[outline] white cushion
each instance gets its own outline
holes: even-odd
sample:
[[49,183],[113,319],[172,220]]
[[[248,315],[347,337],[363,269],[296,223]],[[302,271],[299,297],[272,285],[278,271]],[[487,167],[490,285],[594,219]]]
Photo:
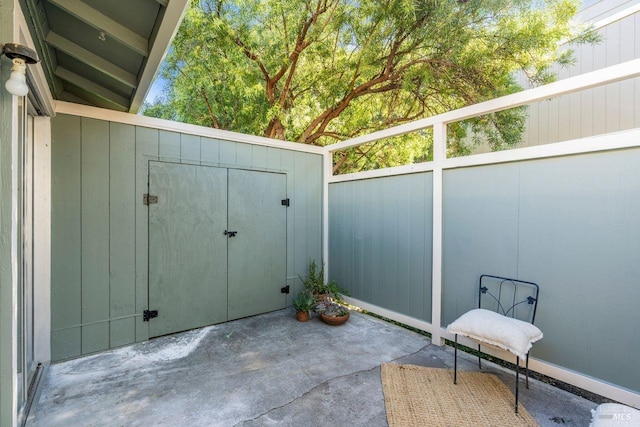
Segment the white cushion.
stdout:
[[636,409],[620,404],[611,403],[600,404],[596,409],[591,411],[592,415],[591,427],[625,427],[640,426],[640,411]]
[[524,358],[531,348],[533,343],[541,339],[543,335],[539,328],[530,323],[509,317],[484,309],[475,309],[466,313],[459,318],[447,327],[447,332],[462,335],[482,343],[492,345],[507,350],[520,357]]

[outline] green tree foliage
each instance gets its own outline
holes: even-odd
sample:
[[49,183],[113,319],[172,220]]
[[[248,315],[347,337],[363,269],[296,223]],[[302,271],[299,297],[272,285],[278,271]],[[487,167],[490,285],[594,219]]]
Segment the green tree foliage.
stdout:
[[[167,95],[144,108],[147,115],[240,132],[322,146],[521,90],[513,75],[521,70],[533,85],[552,81],[551,65],[571,63],[571,51],[557,51],[559,41],[593,42],[597,37],[587,29],[573,27],[570,20],[578,9],[575,0],[193,0],[163,66],[162,75],[169,82]],[[343,172],[423,161],[430,158],[431,133],[426,131],[336,153],[335,169]],[[451,155],[461,154],[469,150],[469,142],[481,140],[498,149],[518,143],[524,127],[524,109],[514,109],[450,126],[449,137]]]

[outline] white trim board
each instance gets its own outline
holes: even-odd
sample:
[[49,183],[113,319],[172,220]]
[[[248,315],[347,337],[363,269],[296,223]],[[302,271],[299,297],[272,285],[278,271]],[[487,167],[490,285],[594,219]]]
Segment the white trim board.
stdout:
[[273,139],[195,125],[116,111],[62,101],[55,101],[56,113],[65,114],[145,127],[205,137],[215,139],[270,147],[316,154],[323,154],[327,151],[322,147],[312,146],[304,144]]
[[[446,159],[441,162],[442,169],[447,170],[452,169],[514,162],[518,162],[591,153],[636,148],[640,148],[640,128],[639,128],[554,143],[479,154]],[[428,162],[353,173],[341,175],[334,175],[329,177],[329,184],[336,183],[417,173],[434,171],[439,162]]]
[[615,22],[623,19],[636,13],[640,12],[640,4],[635,4],[621,11],[596,22],[593,25],[595,29],[599,29],[611,24]]
[[[32,85],[30,89],[34,95],[40,102],[42,109],[41,114],[52,117],[55,113],[54,101],[46,79],[41,61],[36,64],[28,65],[28,71]],[[27,46],[35,51],[35,45],[21,7],[16,5],[16,19],[19,35],[19,43]]]
[[[531,370],[553,378],[633,407],[640,408],[640,393],[635,392],[594,378],[532,357],[529,364]],[[427,332],[433,334],[434,328],[431,323],[408,316],[354,298],[344,297],[347,303],[387,318]],[[516,358],[509,352],[494,349],[483,345],[482,351],[490,355],[509,362],[514,363]],[[474,348],[478,344],[463,337],[458,338],[460,344]],[[446,328],[440,328],[439,335],[443,338],[453,341],[455,336],[446,332]]]
[[34,284],[34,358],[37,362],[48,363],[51,358],[51,260],[51,130],[50,117],[34,117],[34,211],[38,217],[34,222],[34,252],[33,256],[34,262],[33,280]]
[[327,146],[326,149],[333,152],[388,138],[406,134],[428,128],[440,123],[450,123],[530,104],[535,102],[576,92],[640,76],[640,59],[635,59],[623,63],[558,81],[542,86],[508,95],[422,119],[368,134]]
[[387,309],[378,306],[373,304],[350,297],[343,296],[343,298],[346,303],[378,315],[404,324],[420,330],[425,331],[433,335],[434,329],[435,329],[431,323]]

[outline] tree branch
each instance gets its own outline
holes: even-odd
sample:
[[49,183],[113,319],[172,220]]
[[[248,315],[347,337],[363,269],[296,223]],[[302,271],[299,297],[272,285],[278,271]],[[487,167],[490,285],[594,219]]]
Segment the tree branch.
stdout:
[[209,114],[210,118],[212,121],[214,128],[220,128],[220,126],[214,114],[210,103],[208,97],[204,88],[201,88],[200,91],[201,95],[203,98],[207,107]]

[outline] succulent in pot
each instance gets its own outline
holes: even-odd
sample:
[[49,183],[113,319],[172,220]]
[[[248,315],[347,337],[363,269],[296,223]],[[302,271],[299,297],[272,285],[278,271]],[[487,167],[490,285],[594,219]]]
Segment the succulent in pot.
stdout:
[[306,290],[304,290],[297,294],[293,302],[293,305],[296,310],[296,316],[299,321],[309,321],[309,314],[310,310],[314,308],[315,302],[313,297],[311,293]]
[[350,313],[347,307],[340,304],[327,298],[325,301],[321,302],[316,305],[315,309],[320,315],[322,320],[326,323],[330,325],[335,326],[340,325],[344,323],[349,319]]

